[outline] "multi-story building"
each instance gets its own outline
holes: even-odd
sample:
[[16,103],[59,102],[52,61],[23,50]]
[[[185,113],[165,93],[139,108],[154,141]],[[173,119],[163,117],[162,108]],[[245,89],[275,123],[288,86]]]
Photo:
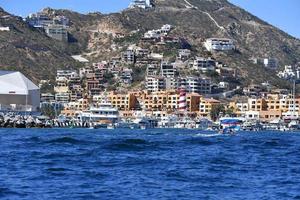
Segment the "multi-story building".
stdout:
[[166,62],[162,62],[161,65],[160,73],[162,77],[175,77],[176,73],[176,69],[173,64],[170,64]]
[[278,59],[274,58],[251,58],[250,60],[255,64],[261,64],[268,68],[273,69],[277,69],[278,67]]
[[198,70],[204,72],[211,71],[215,70],[216,64],[215,60],[214,60],[210,58],[195,57],[197,58],[193,61],[192,66],[193,69]]
[[[178,109],[179,101],[179,97],[180,95],[178,91],[174,90],[163,90],[165,91],[151,92],[139,94],[139,96],[138,100],[142,102],[139,103],[144,106],[144,110],[152,112],[176,112]],[[199,94],[191,93],[187,93],[186,97],[187,105],[187,112],[198,112],[199,110],[199,105],[201,96]]]
[[212,106],[220,105],[221,103],[220,101],[213,99],[206,98],[202,98],[200,99],[199,108],[199,112],[200,116],[207,117],[209,117],[212,109],[214,107]]
[[283,79],[289,80],[290,79],[300,79],[300,73],[299,69],[296,69],[291,66],[285,66],[284,70],[279,72],[278,72],[277,76]]
[[48,103],[56,101],[55,100],[55,96],[53,94],[49,93],[41,93],[41,99],[40,99],[42,103]]
[[70,102],[70,97],[69,93],[56,93],[55,96],[55,101],[62,104],[66,104],[65,105]]
[[132,69],[124,68],[121,73],[120,76],[120,78],[124,84],[131,84],[133,80],[132,73],[133,72]]
[[226,38],[210,38],[206,40],[204,44],[205,48],[209,51],[223,51],[234,50],[235,48],[235,44],[234,46],[233,40]]
[[187,92],[191,93],[206,94],[210,94],[211,92],[211,81],[209,78],[193,77],[183,77],[185,78],[181,78],[181,83],[179,84],[185,86]]
[[26,22],[30,25],[36,28],[43,28],[51,24],[53,24],[53,20],[46,15],[46,14],[42,12],[39,12],[35,14],[31,14],[26,18]]
[[137,98],[133,93],[123,94],[118,94],[114,92],[111,92],[108,96],[108,98],[114,107],[119,108],[117,109],[121,111],[125,111],[134,110],[137,106]]
[[78,74],[76,70],[57,70],[56,79],[57,80],[64,78],[67,80],[69,80],[71,78],[77,78],[78,76]]
[[122,60],[127,63],[129,64],[133,64],[135,61],[135,54],[134,50],[130,49],[128,49],[122,53]]
[[166,24],[162,26],[160,30],[161,30],[161,33],[166,33],[167,34],[171,31],[172,27],[172,25],[168,24]]
[[262,92],[263,88],[259,85],[256,84],[252,84],[248,86],[244,88],[243,87],[243,91],[244,95],[249,96],[259,96],[260,92]]
[[77,101],[72,101],[67,104],[66,109],[67,107],[70,111],[71,109],[73,110],[80,111],[88,109],[90,105],[89,100],[86,98],[80,98],[82,99],[78,99]]
[[275,58],[265,58],[264,60],[263,58],[263,63],[265,67],[272,69],[277,69],[278,67],[278,60]]
[[245,114],[248,110],[249,112],[249,106],[248,102],[244,101],[239,101],[235,102],[230,102],[229,104],[229,108],[232,108],[234,113],[238,116],[245,116]]
[[166,104],[167,106],[168,93],[165,91],[157,91],[159,92],[145,93],[144,93],[141,99],[142,99],[143,103],[145,109],[149,111],[162,111],[167,110]]
[[154,0],[132,0],[131,5],[130,3],[129,8],[140,8],[145,9],[149,8],[154,7]]
[[137,49],[136,47],[135,53],[137,57],[147,57],[150,53],[151,52],[147,49],[143,49],[139,47]]
[[182,60],[183,60],[183,61],[188,59],[189,58],[191,54],[191,50],[187,49],[180,49],[179,48],[178,53],[177,59]]
[[159,67],[156,65],[152,64],[148,64],[147,67],[146,75],[149,76],[157,76],[159,71]]
[[249,106],[249,110],[254,111],[262,111],[267,110],[267,103],[266,99],[262,98],[249,98],[248,101]]
[[62,41],[68,42],[68,32],[66,27],[62,25],[52,24],[51,24],[47,26],[46,25],[45,30],[46,34],[50,37],[57,40]]
[[151,30],[147,31],[144,35],[144,38],[147,39],[159,39],[161,36],[161,31],[159,30]]
[[89,67],[82,67],[84,68],[80,68],[79,71],[79,76],[81,79],[85,77],[86,77],[87,74],[93,73],[93,69],[92,69]]
[[226,78],[227,77],[236,77],[237,75],[237,70],[233,68],[227,67],[223,67],[222,64],[219,64],[219,67],[218,65],[215,71],[219,74],[219,76]]
[[168,78],[164,78],[165,82],[165,89],[168,90],[176,90],[178,89],[180,85],[180,81],[179,78],[175,77],[166,77]]
[[146,82],[145,87],[146,85],[146,90],[150,92],[155,92],[163,90],[165,90],[166,86],[165,87],[165,82],[164,77],[152,76],[147,76],[146,78]]

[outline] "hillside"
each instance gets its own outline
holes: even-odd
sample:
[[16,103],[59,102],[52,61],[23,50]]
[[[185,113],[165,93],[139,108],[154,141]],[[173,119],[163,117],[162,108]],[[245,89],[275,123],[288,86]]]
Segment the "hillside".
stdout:
[[41,30],[32,28],[20,18],[7,13],[1,9],[0,12],[0,27],[10,27],[10,31],[0,31],[0,69],[15,70],[21,71],[37,82],[41,79],[53,79],[57,68],[72,68],[80,65],[71,58],[71,54],[81,53],[77,49],[76,44],[69,44],[58,42],[50,38]]
[[[127,9],[119,13],[114,13],[106,15],[98,13],[83,15],[72,11],[48,9],[49,15],[58,14],[67,16],[71,22],[70,32],[74,41],[68,45],[50,39],[42,32],[31,28],[18,18],[12,16],[9,20],[0,18],[0,25],[4,23],[14,27],[13,31],[6,33],[0,33],[1,44],[0,57],[0,66],[12,66],[16,69],[23,71],[36,79],[44,78],[45,74],[52,74],[55,69],[59,67],[75,66],[79,64],[70,59],[70,55],[76,53],[84,54],[93,61],[110,58],[117,55],[128,46],[137,42],[140,36],[148,30],[158,28],[165,24],[170,24],[176,27],[171,34],[178,37],[182,37],[191,44],[194,54],[199,56],[206,55],[202,43],[206,38],[215,37],[225,37],[233,39],[237,47],[237,51],[229,53],[213,53],[213,57],[229,66],[237,68],[244,84],[252,82],[257,83],[268,81],[277,85],[285,85],[285,82],[280,80],[275,76],[276,72],[250,62],[251,57],[261,58],[266,57],[274,57],[278,59],[281,67],[299,62],[300,54],[300,41],[238,7],[224,0],[156,0],[156,8],[151,10],[135,9]],[[128,41],[120,44],[115,41],[118,33],[124,34]],[[134,30],[136,34],[134,39],[130,38]]]

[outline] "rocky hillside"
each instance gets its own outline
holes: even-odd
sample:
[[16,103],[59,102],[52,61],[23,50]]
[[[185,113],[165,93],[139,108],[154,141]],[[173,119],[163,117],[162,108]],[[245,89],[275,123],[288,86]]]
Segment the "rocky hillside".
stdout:
[[66,68],[75,67],[80,65],[71,58],[71,54],[81,53],[77,49],[76,44],[67,44],[56,41],[50,38],[41,30],[35,29],[31,27],[20,18],[7,13],[1,9],[0,12],[0,27],[9,27],[11,31],[0,31],[0,70],[17,70],[22,72],[31,77],[36,82],[41,79],[53,79],[57,68]]
[[[156,0],[156,8],[151,10],[133,9],[128,9],[121,12],[105,15],[98,13],[94,13],[86,15],[64,10],[56,10],[48,9],[49,15],[62,14],[70,18],[71,22],[70,32],[74,41],[69,44],[64,44],[54,41],[46,36],[43,32],[30,28],[21,20],[15,17],[7,19],[0,18],[0,25],[5,23],[14,27],[10,33],[0,33],[1,44],[0,55],[0,66],[10,66],[30,74],[37,79],[45,76],[49,70],[53,71],[56,67],[69,66],[76,64],[69,58],[72,53],[83,53],[92,60],[107,59],[118,54],[129,45],[136,43],[141,35],[147,30],[161,27],[164,23],[176,26],[171,35],[185,38],[191,45],[195,55],[206,55],[202,44],[205,39],[211,37],[225,37],[233,39],[237,47],[237,51],[229,53],[214,53],[212,56],[230,66],[238,69],[242,77],[244,83],[270,81],[276,84],[285,84],[275,76],[275,71],[268,70],[261,66],[253,64],[248,60],[252,57],[274,57],[278,59],[282,67],[287,64],[294,64],[300,61],[300,41],[275,27],[261,20],[242,9],[231,4],[225,0]],[[128,40],[119,44],[116,39],[117,34],[124,34]]]

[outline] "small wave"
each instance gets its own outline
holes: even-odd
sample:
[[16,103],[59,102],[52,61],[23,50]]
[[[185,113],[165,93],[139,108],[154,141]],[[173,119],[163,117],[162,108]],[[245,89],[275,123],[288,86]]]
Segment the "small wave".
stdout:
[[53,144],[57,143],[72,144],[81,144],[86,143],[86,141],[75,139],[71,137],[60,137],[62,138],[57,138],[50,140],[46,141],[46,143],[53,143]]
[[143,139],[123,139],[125,140],[109,141],[111,142],[107,145],[107,149],[111,150],[130,151],[130,150],[135,151],[143,150],[147,148],[149,149],[153,149],[157,147],[157,144],[150,142],[147,141]]
[[224,165],[222,166],[226,165],[231,166],[238,164],[238,163],[232,161],[224,157],[218,157],[216,158],[215,158],[211,160],[210,161],[211,164]]
[[123,143],[134,144],[147,144],[147,141],[142,139],[127,139],[123,141],[125,142]]
[[172,179],[178,181],[185,182],[189,180],[190,178],[186,176],[183,172],[175,170],[171,170],[167,172],[166,173],[166,177],[169,177],[167,178]]
[[199,133],[194,136],[203,137],[213,137],[222,136],[219,134],[205,134]]
[[270,146],[271,147],[278,146],[281,144],[276,140],[269,140],[271,141],[267,141],[262,144],[265,146]]
[[100,172],[94,171],[84,171],[85,175],[89,177],[96,178],[103,178],[107,176],[106,174]]
[[206,146],[213,145],[216,143],[210,140],[209,141],[209,137],[193,137],[195,138],[190,138],[183,141],[189,144],[196,145],[201,145]]
[[56,172],[68,171],[72,171],[72,170],[64,168],[48,168],[47,171]]
[[13,195],[14,196],[21,196],[21,194],[17,192],[13,191],[8,188],[4,187],[0,187],[0,197],[4,197]]

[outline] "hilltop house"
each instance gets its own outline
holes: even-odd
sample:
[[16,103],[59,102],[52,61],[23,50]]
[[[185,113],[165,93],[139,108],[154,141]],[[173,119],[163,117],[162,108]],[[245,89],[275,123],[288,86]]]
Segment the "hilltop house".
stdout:
[[68,33],[66,27],[62,25],[51,24],[51,25],[46,26],[45,29],[46,34],[50,37],[57,40],[62,41],[68,42]]
[[235,48],[235,44],[234,46],[233,40],[226,38],[208,38],[204,43],[204,47],[209,51],[225,51],[234,50]]
[[216,64],[215,60],[214,60],[210,58],[208,58],[196,57],[197,58],[193,61],[192,66],[193,69],[204,72],[208,71],[212,71],[215,70]]
[[130,3],[129,8],[139,8],[146,9],[154,7],[154,0],[132,0],[131,5]]

